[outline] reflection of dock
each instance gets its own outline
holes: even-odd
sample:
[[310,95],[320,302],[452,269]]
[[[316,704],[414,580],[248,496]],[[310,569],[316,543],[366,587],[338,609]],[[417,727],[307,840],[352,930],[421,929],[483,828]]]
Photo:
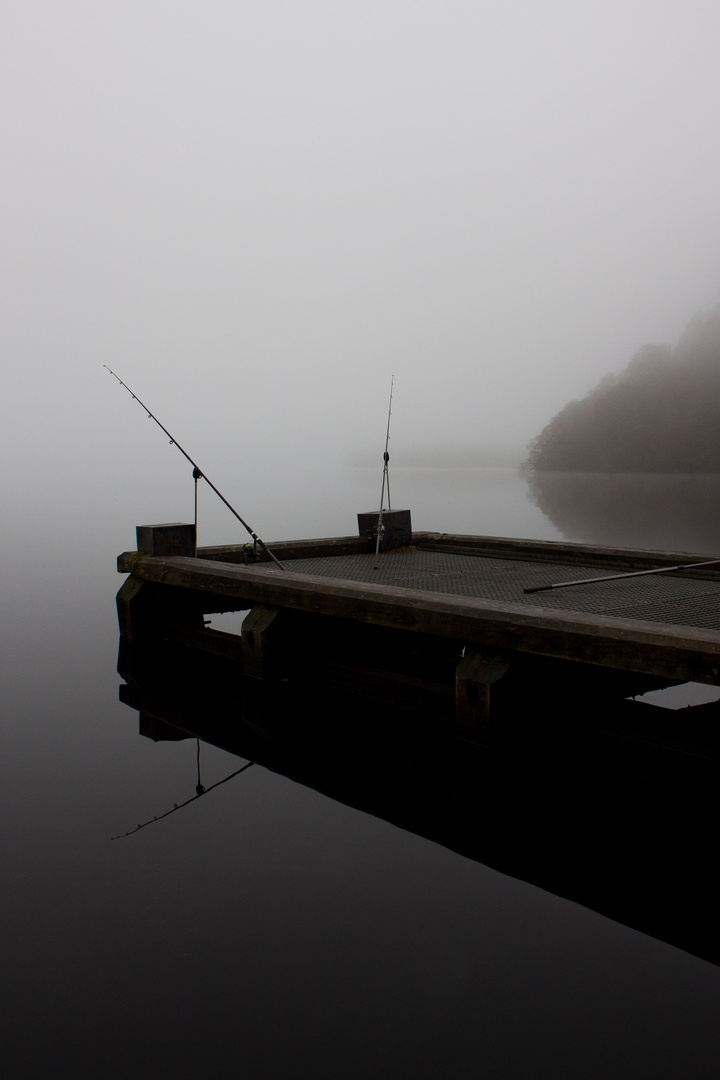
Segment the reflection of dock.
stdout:
[[650,721],[664,711],[628,701],[627,712],[591,710],[583,699],[562,715],[552,712],[539,735],[534,713],[516,713],[506,727],[503,745],[490,751],[455,741],[451,717],[402,706],[391,710],[372,708],[358,694],[344,694],[313,680],[275,684],[238,677],[236,662],[174,645],[152,646],[121,639],[119,670],[125,679],[120,699],[140,713],[140,732],[157,740],[195,736],[333,798],[424,837],[483,864],[581,904],[614,920],[720,964],[716,917],[720,891],[710,851],[714,849],[717,820],[717,755],[702,757],[702,721],[680,739]]
[[[285,571],[243,546],[199,549],[197,555],[123,553],[117,569],[130,575],[117,596],[121,633],[132,639],[164,638],[242,659],[245,672],[269,681],[309,674],[395,702],[454,699],[458,736],[485,745],[496,743],[501,725],[517,709],[558,708],[582,691],[596,699],[617,702],[655,687],[689,681],[720,685],[720,573],[716,567],[617,580],[549,593],[524,594],[525,587],[701,560],[702,556],[415,532],[412,545],[374,557],[369,539],[358,537],[270,544]],[[205,616],[218,611],[248,611],[240,638],[207,627]],[[148,529],[149,552],[170,551],[167,531]]]

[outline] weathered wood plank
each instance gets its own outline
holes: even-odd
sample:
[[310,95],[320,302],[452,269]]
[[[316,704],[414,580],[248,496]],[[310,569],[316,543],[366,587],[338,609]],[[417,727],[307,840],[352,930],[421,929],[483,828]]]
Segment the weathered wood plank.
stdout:
[[596,615],[536,608],[379,585],[284,572],[273,568],[233,566],[202,559],[172,558],[135,558],[132,562],[133,575],[144,580],[203,593],[241,598],[251,604],[267,604],[284,608],[430,634],[484,647],[531,653],[666,677],[670,679],[720,684],[720,633]]
[[[305,558],[361,554],[371,550],[367,538],[354,536],[326,538],[274,542],[266,545],[281,562],[285,559]],[[202,547],[198,548],[198,558],[213,561],[241,565],[258,562],[271,562],[270,556],[259,547],[253,549],[253,544],[237,544]],[[131,573],[133,561],[138,553],[134,551],[127,551],[118,556],[117,564],[118,572]]]
[[231,633],[214,629],[208,626],[200,628],[170,622],[164,630],[163,637],[167,641],[228,659],[239,661],[243,660],[243,651],[241,639],[238,635]]

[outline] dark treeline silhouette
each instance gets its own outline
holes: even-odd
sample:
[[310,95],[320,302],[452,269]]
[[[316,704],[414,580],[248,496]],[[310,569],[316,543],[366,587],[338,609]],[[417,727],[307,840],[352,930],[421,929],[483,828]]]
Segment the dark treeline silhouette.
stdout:
[[674,351],[667,346],[649,345],[642,348],[620,375],[606,375],[584,399],[568,403],[530,444],[526,467],[534,471],[666,473],[720,472],[720,306],[693,318]]

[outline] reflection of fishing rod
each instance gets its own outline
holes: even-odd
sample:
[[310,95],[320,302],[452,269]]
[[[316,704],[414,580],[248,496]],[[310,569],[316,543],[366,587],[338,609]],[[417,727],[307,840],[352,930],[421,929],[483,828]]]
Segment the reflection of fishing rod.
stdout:
[[391,386],[389,402],[385,448],[383,459],[384,463],[379,516],[376,531],[376,540],[375,563],[374,570],[378,569],[378,562],[381,540],[385,530],[382,519],[383,517],[383,507],[386,485],[388,496],[388,510],[392,509],[391,508],[388,463],[389,459],[388,447],[394,379],[394,374],[391,378]]
[[[201,478],[205,481],[252,537],[255,543],[259,545],[280,569],[285,569],[283,565],[267,547],[260,537],[256,534],[203,472],[199,468],[196,463],[148,408],[131,390],[108,365],[102,364],[131,395],[146,412],[149,418],[153,420],[170,439],[170,445],[175,445],[194,468],[193,476],[196,482]],[[197,514],[197,498],[196,500],[196,516]],[[196,484],[196,497],[197,495],[197,482]]]
[[199,782],[196,789],[197,794],[180,804],[175,804],[172,809],[145,822],[140,824],[123,834],[111,838],[112,840],[126,837],[135,833],[141,829],[156,822],[161,820],[199,798],[204,794],[223,784],[243,772],[255,763],[250,761],[239,769],[228,776],[205,789]]

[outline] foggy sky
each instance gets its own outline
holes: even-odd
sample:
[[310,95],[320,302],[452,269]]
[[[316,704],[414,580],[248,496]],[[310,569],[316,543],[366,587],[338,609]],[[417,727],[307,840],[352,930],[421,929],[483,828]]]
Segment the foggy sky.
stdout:
[[6,481],[16,493],[39,475],[98,498],[104,469],[113,485],[164,451],[162,441],[100,365],[111,365],[202,460],[220,463],[225,478],[251,462],[257,470],[382,452],[390,375],[395,375],[392,448],[399,463],[431,448],[523,447],[567,400],[581,396],[606,372],[620,370],[645,342],[674,342],[692,314],[720,300],[719,6],[712,0],[381,0],[355,4],[334,0],[50,2],[5,5],[0,52],[2,127],[3,441]]

